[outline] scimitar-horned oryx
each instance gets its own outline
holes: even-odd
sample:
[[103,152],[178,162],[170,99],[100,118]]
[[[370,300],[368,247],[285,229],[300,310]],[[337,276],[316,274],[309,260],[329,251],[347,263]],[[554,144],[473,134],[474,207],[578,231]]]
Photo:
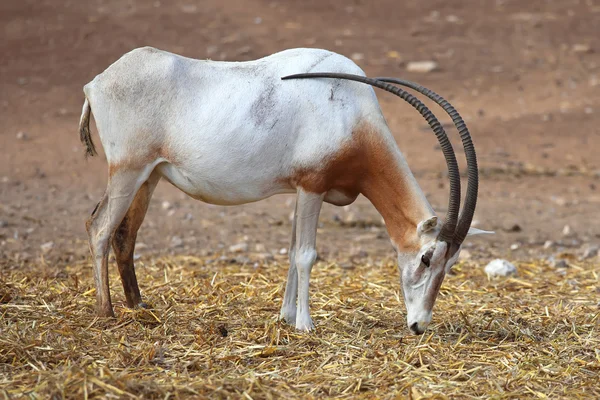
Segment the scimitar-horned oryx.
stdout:
[[[389,78],[369,79],[355,63],[339,54],[317,49],[292,49],[250,62],[217,62],[191,59],[145,46],[127,53],[84,87],[85,98],[79,129],[88,156],[97,154],[88,128],[92,109],[108,163],[109,180],[105,193],[86,224],[93,261],[98,316],[113,316],[108,277],[109,245],[113,247],[128,307],[144,306],[134,271],[133,258],[136,237],[156,185],[162,177],[192,197],[211,204],[234,205],[257,201],[279,193],[297,193],[291,240],[290,265],[281,313],[283,319],[300,330],[310,331],[314,326],[309,313],[309,278],[316,256],[316,233],[319,214],[323,201],[340,206],[350,204],[361,194],[370,200],[383,217],[393,246],[397,251],[408,325],[413,332],[422,333],[431,321],[432,309],[446,272],[457,260],[463,240],[469,233],[479,233],[469,229],[475,209],[478,178],[475,152],[466,126],[452,106],[433,92],[412,83]],[[439,220],[413,176],[387,125],[371,85],[396,94],[417,109],[430,125],[439,141],[447,163],[450,182],[450,200],[445,223]],[[464,207],[460,217],[460,176],[454,152],[443,128],[433,114],[415,97],[391,83],[412,87],[436,101],[451,115],[462,137],[468,164],[468,188]],[[326,73],[309,74],[314,71],[330,71]]]

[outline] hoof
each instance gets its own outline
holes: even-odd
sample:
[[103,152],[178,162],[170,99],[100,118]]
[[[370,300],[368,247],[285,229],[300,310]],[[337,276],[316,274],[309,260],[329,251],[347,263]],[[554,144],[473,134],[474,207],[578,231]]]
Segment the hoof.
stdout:
[[280,320],[282,320],[291,325],[296,325],[296,309],[283,309],[283,307],[280,313]]
[[313,330],[314,330],[314,324],[310,316],[307,318],[297,318],[295,326],[296,326],[296,330],[304,332],[309,332]]
[[103,307],[98,309],[97,312],[98,317],[109,318],[115,318],[115,315],[111,306],[110,308]]

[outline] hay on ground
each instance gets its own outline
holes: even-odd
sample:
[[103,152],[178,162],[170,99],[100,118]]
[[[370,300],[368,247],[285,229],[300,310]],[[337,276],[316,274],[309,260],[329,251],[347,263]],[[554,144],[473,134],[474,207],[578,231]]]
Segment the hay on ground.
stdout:
[[111,274],[111,287],[117,319],[97,319],[94,314],[95,295],[88,261],[56,270],[46,266],[19,267],[8,263],[0,271],[0,394],[7,398],[125,398],[155,399],[196,397],[261,399],[301,397],[324,398],[425,398],[558,398],[600,398],[600,337],[599,314],[600,288],[598,265],[574,263],[563,275],[543,262],[519,263],[519,277],[488,280],[480,265],[462,264],[456,267],[456,274],[447,277],[436,305],[433,324],[423,337],[411,335],[405,325],[404,307],[400,298],[397,269],[392,260],[374,265],[354,265],[354,269],[320,261],[313,270],[311,291],[312,313],[317,329],[311,334],[300,333],[277,320],[287,268],[284,258],[262,265],[228,263],[214,258],[172,257],[140,260],[136,268],[144,298],[153,305],[153,310],[131,310],[124,307],[124,298],[117,273]]

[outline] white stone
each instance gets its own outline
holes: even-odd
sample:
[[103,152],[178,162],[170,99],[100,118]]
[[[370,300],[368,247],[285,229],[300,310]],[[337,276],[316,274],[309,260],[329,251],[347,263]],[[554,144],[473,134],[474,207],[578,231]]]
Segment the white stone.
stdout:
[[182,247],[184,243],[183,244],[183,239],[177,236],[173,236],[171,240],[171,246],[174,247]]
[[54,247],[54,242],[50,241],[41,245],[40,247],[43,253],[47,253],[51,251]]
[[248,243],[247,243],[244,242],[240,243],[233,245],[230,246],[229,249],[230,252],[235,253],[247,252],[249,247]]
[[589,53],[593,52],[592,48],[589,44],[581,43],[577,43],[572,46],[572,51],[576,53]]
[[255,246],[256,253],[257,252],[261,253],[265,253],[267,252],[266,247],[265,245],[261,243],[257,243]]
[[485,270],[486,274],[490,276],[503,276],[516,275],[517,271],[516,267],[511,263],[505,260],[501,259],[495,259],[486,265]]
[[595,257],[598,256],[600,249],[598,246],[590,245],[583,249],[581,259],[584,260],[590,259]]
[[406,68],[408,72],[428,73],[438,69],[438,64],[434,61],[414,61],[408,63]]

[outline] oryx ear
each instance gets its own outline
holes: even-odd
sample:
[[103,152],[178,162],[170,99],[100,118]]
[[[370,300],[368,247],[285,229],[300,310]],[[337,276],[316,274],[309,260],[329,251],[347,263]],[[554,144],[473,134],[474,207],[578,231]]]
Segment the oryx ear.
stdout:
[[472,236],[484,234],[495,234],[495,232],[493,231],[488,231],[479,229],[472,227],[470,227],[468,231],[467,236]]
[[433,216],[426,220],[422,221],[418,224],[417,231],[418,235],[421,236],[424,234],[432,231],[437,227],[438,223],[438,218],[437,216]]

